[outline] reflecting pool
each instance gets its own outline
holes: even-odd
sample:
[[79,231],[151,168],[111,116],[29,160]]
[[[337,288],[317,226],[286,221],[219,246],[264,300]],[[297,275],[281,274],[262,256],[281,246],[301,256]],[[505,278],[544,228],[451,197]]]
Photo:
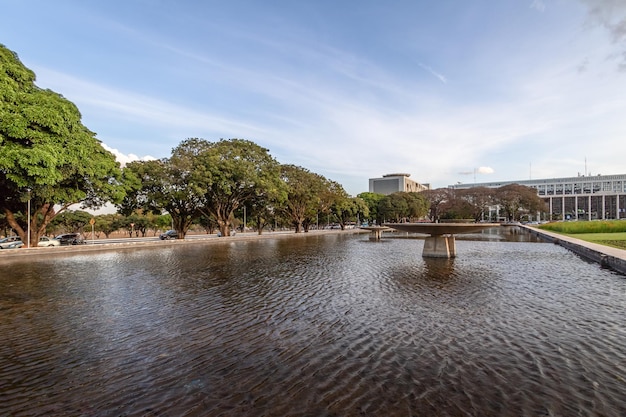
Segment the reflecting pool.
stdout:
[[26,259],[0,263],[0,416],[286,416],[621,416],[626,415],[626,277],[587,262],[557,245],[537,242],[527,235],[496,234],[492,232],[457,239],[457,259],[422,259],[423,240],[404,235],[371,242],[366,235],[337,234],[164,247],[69,255],[36,260]]

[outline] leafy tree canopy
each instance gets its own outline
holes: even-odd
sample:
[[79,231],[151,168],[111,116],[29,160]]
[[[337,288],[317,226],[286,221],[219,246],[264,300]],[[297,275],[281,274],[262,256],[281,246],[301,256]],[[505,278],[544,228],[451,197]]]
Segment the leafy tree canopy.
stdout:
[[123,198],[123,191],[118,184],[120,170],[114,156],[103,148],[93,132],[89,131],[81,122],[81,116],[76,106],[59,94],[35,85],[35,74],[23,65],[15,53],[0,44],[0,194],[4,197],[0,202],[0,209],[13,229],[25,240],[26,218],[23,214],[26,209],[26,201],[31,200],[31,242],[36,243],[48,224],[57,214],[73,204],[80,203],[87,207],[97,207],[108,201],[115,201]]

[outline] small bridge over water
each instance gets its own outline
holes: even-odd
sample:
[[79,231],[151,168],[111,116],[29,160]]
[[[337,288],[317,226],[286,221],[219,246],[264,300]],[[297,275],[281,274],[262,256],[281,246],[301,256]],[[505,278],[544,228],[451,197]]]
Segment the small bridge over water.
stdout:
[[456,247],[454,235],[459,234],[470,233],[489,228],[501,226],[497,223],[387,223],[381,226],[376,226],[360,227],[365,230],[369,230],[373,239],[380,239],[385,230],[393,229],[412,233],[429,234],[425,239],[422,255],[423,257],[450,258],[456,256]]

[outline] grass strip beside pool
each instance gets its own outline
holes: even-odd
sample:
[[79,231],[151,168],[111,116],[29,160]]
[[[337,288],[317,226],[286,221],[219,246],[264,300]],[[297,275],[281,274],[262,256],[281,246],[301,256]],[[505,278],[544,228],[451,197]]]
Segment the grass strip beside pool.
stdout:
[[607,221],[585,221],[563,222],[555,222],[542,225],[538,228],[569,236],[585,241],[604,245],[621,249],[626,249],[626,220],[612,220]]

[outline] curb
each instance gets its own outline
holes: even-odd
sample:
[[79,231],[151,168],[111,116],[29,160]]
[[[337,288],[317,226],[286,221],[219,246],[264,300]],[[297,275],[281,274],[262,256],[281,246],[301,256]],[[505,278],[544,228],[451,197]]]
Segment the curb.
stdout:
[[597,263],[602,267],[611,269],[621,274],[626,275],[626,250],[615,248],[589,242],[563,235],[531,227],[524,225],[520,225],[525,229],[529,231],[532,235],[538,236],[544,240],[557,244],[586,259]]

